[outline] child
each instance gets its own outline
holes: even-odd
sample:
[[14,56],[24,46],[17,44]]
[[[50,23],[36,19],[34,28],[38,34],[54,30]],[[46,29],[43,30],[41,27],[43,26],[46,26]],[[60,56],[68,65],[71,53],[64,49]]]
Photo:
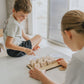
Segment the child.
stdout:
[[[5,45],[6,46],[8,55],[13,57],[17,57],[24,56],[26,54],[31,55],[35,55],[33,51],[33,50],[37,50],[39,47],[40,49],[39,44],[41,41],[41,36],[39,35],[37,35],[30,39],[24,32],[22,28],[22,21],[26,19],[27,16],[28,18],[28,15],[31,11],[32,10],[32,6],[30,2],[30,0],[16,0],[14,6],[13,10],[13,14],[11,15],[10,16],[8,20],[8,22],[4,31],[4,35]],[[24,40],[21,38],[23,38],[27,41],[22,41]]]
[[[77,51],[77,52],[73,54],[70,64],[69,63],[66,75],[65,82],[64,84],[84,84],[84,12],[82,12],[78,10],[72,10],[68,12],[63,16],[61,24],[61,29],[63,38],[66,45],[73,51]],[[30,77],[31,77],[38,80],[42,81],[42,84],[58,84],[56,83],[51,80],[40,70],[36,68],[34,70],[30,70]],[[60,59],[62,60],[57,60],[59,64],[65,66],[63,67],[67,67],[67,65],[65,61],[63,60],[65,59]]]

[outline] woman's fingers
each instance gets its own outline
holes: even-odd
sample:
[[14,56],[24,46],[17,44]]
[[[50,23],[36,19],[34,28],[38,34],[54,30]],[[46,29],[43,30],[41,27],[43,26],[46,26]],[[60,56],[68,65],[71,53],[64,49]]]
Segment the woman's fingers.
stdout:
[[64,63],[62,61],[58,61],[58,64],[62,65]]
[[34,72],[33,71],[32,68],[29,72],[30,73]]
[[35,72],[31,69],[29,72],[30,76],[35,74],[32,74]]
[[61,58],[55,61],[59,62],[57,63],[61,65],[65,62],[63,58]]
[[41,80],[41,79],[43,76],[44,72],[39,69],[35,67],[35,68],[29,71],[30,77],[31,77],[37,80]]
[[34,71],[38,71],[36,72],[40,71],[38,68],[34,67]]
[[33,68],[33,71],[32,69],[29,71],[30,77],[37,79],[34,77],[36,76],[36,72]]
[[42,70],[43,73],[46,73],[46,70]]
[[30,69],[29,74],[32,74],[32,71]]
[[55,61],[58,61],[65,60],[62,58],[60,58]]

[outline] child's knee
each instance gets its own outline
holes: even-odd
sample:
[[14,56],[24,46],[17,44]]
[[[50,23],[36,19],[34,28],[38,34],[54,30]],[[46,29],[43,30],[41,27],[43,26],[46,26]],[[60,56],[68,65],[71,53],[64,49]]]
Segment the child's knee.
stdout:
[[42,39],[42,37],[38,34],[35,36],[38,37],[41,41]]

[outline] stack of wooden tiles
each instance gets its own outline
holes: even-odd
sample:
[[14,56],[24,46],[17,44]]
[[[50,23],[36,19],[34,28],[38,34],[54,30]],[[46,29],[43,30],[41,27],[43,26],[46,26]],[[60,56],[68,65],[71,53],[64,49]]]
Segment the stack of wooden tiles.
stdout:
[[[0,38],[3,37],[3,29],[0,29]],[[1,47],[3,50],[3,46],[1,42],[0,45],[0,53],[1,51]]]
[[4,36],[3,35],[3,29],[0,29],[0,37]]

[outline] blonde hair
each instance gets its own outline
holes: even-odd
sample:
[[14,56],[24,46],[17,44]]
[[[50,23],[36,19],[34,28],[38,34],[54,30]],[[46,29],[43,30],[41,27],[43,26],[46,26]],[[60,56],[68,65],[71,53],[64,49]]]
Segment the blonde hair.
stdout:
[[61,25],[62,29],[61,27],[62,31],[66,30],[70,30],[73,29],[78,33],[84,33],[84,12],[77,10],[70,10],[72,11],[68,11],[63,17],[61,23]]

